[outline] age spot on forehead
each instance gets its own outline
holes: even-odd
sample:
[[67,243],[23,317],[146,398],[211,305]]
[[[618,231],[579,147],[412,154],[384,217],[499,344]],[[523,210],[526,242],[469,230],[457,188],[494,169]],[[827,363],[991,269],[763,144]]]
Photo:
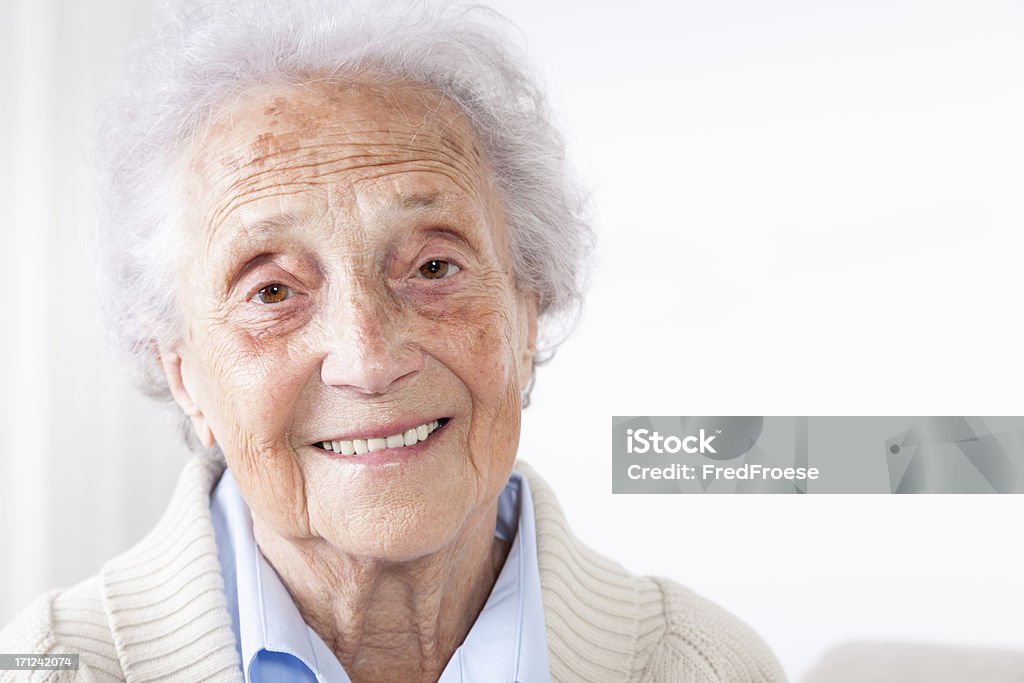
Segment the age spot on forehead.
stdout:
[[195,191],[197,211],[215,225],[240,202],[249,203],[263,196],[276,196],[274,186],[288,187],[288,194],[320,183],[353,190],[358,186],[414,171],[444,174],[464,191],[487,205],[486,212],[500,214],[485,154],[469,120],[455,103],[438,92],[416,84],[322,83],[276,88],[259,87],[246,91],[221,113],[194,146],[192,185]]
[[[241,159],[233,160],[231,166],[236,170],[247,165],[251,165],[258,169],[262,169],[275,157],[283,153],[298,150],[301,146],[301,140],[299,134],[292,132],[284,132],[276,133],[268,131],[258,134],[248,146],[247,156]],[[276,120],[267,124],[271,127],[277,124]]]
[[[268,92],[261,88],[249,90],[222,111],[223,116],[210,125],[204,137],[210,142],[232,138],[239,125],[244,125],[245,110],[250,110],[248,128],[259,132],[245,150],[253,160],[300,147],[325,135],[332,137],[366,134],[383,135],[411,135],[411,143],[424,136],[433,137],[447,150],[475,163],[481,161],[482,155],[472,127],[457,106],[443,95],[427,88],[413,84],[382,85],[370,82],[351,82],[308,86],[294,86],[284,92]],[[237,169],[237,162],[223,165]],[[248,102],[257,106],[249,109]],[[229,161],[225,155],[220,161]]]
[[265,116],[273,116],[279,113],[284,107],[287,101],[283,96],[276,96],[271,105],[265,108],[263,112]]

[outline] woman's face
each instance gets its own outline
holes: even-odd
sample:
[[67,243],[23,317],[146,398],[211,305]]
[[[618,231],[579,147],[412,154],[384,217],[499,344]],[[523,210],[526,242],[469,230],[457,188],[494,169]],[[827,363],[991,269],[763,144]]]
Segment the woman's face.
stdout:
[[517,450],[520,422],[520,394],[531,373],[536,324],[535,298],[518,291],[513,275],[508,229],[486,165],[468,122],[449,101],[421,88],[318,84],[313,86],[254,90],[225,112],[191,148],[181,167],[187,239],[176,285],[186,327],[180,343],[162,352],[162,363],[178,402],[191,414],[200,436],[218,442],[256,519],[287,538],[322,538],[346,553],[399,561],[417,558],[442,547],[487,508],[505,484]]

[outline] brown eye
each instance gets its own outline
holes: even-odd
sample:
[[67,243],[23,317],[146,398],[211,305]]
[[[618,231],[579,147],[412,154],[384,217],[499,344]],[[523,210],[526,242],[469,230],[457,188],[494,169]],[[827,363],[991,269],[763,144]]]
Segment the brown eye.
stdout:
[[453,275],[459,271],[459,267],[449,262],[441,260],[432,260],[425,263],[419,268],[419,272],[422,277],[429,279],[439,279]]
[[277,283],[261,288],[254,296],[252,300],[265,304],[275,304],[283,301],[292,296],[292,291],[285,285]]

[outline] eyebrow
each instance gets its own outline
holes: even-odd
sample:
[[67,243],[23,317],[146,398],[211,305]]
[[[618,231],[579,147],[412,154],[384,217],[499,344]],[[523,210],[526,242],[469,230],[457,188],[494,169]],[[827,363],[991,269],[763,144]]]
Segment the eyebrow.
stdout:
[[[290,211],[263,218],[243,225],[241,230],[231,237],[223,250],[221,254],[230,254],[238,245],[248,242],[257,241],[294,227],[304,221],[298,212]],[[261,254],[250,259],[227,274],[223,280],[223,285],[225,292],[229,290],[250,271],[267,260],[267,254]]]
[[[226,240],[226,247],[231,248],[240,243],[246,242],[265,237],[295,226],[304,220],[298,212],[292,211],[287,211],[251,221],[240,221],[238,228],[234,229],[234,233]],[[225,229],[223,222],[217,230]]]
[[435,209],[451,197],[451,193],[438,189],[433,189],[410,194],[399,197],[397,204],[394,208],[409,211],[420,211],[424,209]]
[[423,189],[395,195],[383,200],[382,215],[388,220],[401,220],[410,214],[427,213],[443,211],[447,208],[452,209],[457,213],[466,199],[459,193],[443,189]]
[[399,202],[400,207],[407,210],[414,210],[432,208],[441,203],[447,194],[440,191],[430,191],[428,192],[419,192],[402,196]]
[[384,208],[384,215],[390,220],[400,220],[409,215],[422,214],[426,216],[434,215],[443,222],[447,222],[446,216],[458,217],[464,216],[467,210],[476,205],[475,198],[461,192],[440,188],[438,189],[427,189],[401,194],[386,201]]
[[302,215],[292,210],[256,220],[250,223],[244,223],[242,232],[233,239],[250,239],[275,233],[295,226],[303,221]]

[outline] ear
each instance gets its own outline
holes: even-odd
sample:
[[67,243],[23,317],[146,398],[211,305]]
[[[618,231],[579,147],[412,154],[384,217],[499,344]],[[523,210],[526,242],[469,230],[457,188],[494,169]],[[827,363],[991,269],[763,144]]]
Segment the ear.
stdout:
[[158,354],[160,364],[174,400],[182,410],[190,419],[200,443],[206,448],[211,448],[216,440],[202,411],[193,398],[193,393],[189,388],[184,365],[184,360],[178,352],[162,350]]
[[533,364],[537,349],[537,297],[533,294],[523,294],[520,300],[520,310],[523,318],[520,322],[521,328],[520,332],[523,340],[522,353],[519,366],[519,378],[520,386],[524,388],[528,386],[533,372]]

